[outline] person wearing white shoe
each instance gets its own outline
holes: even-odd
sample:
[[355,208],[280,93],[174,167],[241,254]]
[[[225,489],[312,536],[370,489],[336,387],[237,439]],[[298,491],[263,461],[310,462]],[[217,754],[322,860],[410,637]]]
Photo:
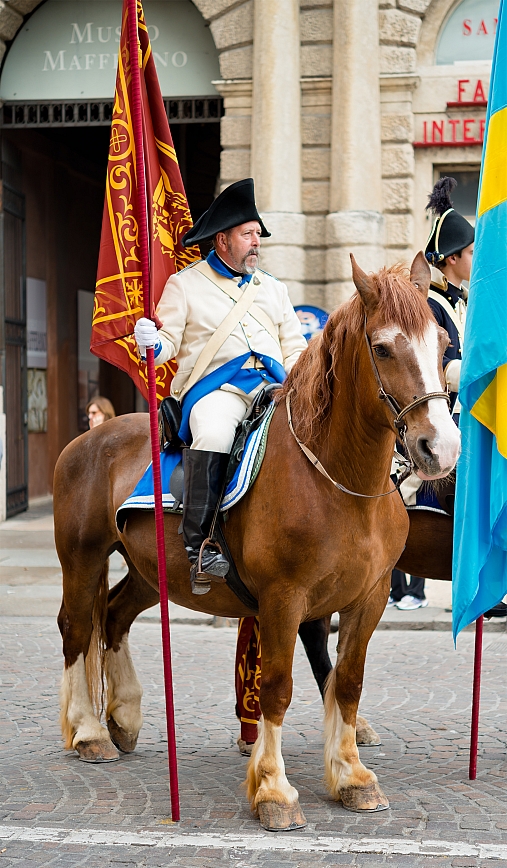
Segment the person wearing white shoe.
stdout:
[[404,611],[415,610],[419,608],[424,608],[428,606],[428,600],[425,598],[421,598],[413,596],[409,594],[403,597],[399,602],[395,604],[397,609]]
[[[386,608],[391,608],[395,606],[400,609],[410,609],[423,608],[428,605],[424,591],[425,579],[417,576],[410,576],[410,583],[407,582],[407,575],[399,569],[393,569],[391,577],[391,590],[389,599]],[[400,604],[404,601],[404,605]]]

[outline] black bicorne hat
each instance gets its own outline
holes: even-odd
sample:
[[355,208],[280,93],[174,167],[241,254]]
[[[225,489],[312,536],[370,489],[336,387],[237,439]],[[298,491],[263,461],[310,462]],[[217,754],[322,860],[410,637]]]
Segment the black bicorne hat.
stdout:
[[433,265],[437,265],[447,257],[460,251],[469,246],[474,241],[475,233],[474,227],[462,216],[453,207],[450,194],[457,184],[455,178],[443,177],[436,183],[430,196],[426,209],[434,212],[435,220],[425,250],[426,259]]
[[247,222],[256,221],[261,225],[261,237],[270,237],[271,233],[267,231],[257,211],[254,194],[254,182],[251,177],[234,183],[222,191],[205,213],[198,219],[192,228],[183,237],[182,242],[184,247],[188,247],[197,243],[212,239],[219,232],[224,231]]

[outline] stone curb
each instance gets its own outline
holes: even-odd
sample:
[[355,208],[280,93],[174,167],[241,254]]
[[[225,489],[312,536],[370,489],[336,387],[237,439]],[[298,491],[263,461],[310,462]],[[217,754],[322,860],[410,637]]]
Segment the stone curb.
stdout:
[[[428,608],[410,613],[390,610],[386,611],[376,629],[378,631],[419,631],[452,632],[452,614],[442,609],[433,609],[431,612]],[[0,593],[0,615],[11,617],[56,617],[60,606],[60,588],[55,596],[57,599],[45,595],[30,597],[23,588],[19,597],[8,597]],[[188,626],[210,626],[216,628],[232,628],[237,629],[238,619],[215,616],[190,610],[183,607],[172,605],[171,623]],[[495,618],[484,622],[484,633],[507,633],[507,618]],[[152,613],[146,611],[137,618],[137,622],[152,623],[160,623],[159,613],[155,608]],[[465,628],[465,632],[472,632],[476,629],[473,624]],[[36,585],[32,588],[36,592]]]

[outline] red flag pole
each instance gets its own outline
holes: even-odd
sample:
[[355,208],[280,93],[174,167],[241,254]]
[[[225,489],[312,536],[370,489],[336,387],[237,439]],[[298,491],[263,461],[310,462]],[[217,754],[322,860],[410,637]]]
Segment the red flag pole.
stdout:
[[[175,727],[169,615],[168,604],[164,526],[161,479],[154,348],[146,348],[148,384],[148,395],[155,509],[155,521],[163,653],[168,749],[172,820],[177,823],[180,819],[180,812]],[[150,284],[149,246],[142,119],[137,7],[137,0],[127,0],[130,64],[132,80],[132,116],[136,158],[136,167],[138,206],[139,239],[143,285],[144,317],[152,317]]]
[[479,723],[480,692],[481,682],[482,651],[483,633],[483,623],[484,619],[482,615],[476,620],[475,629],[474,673],[473,682],[473,690],[472,709],[471,732],[469,774],[469,780],[475,780],[477,775],[477,763],[478,745]]

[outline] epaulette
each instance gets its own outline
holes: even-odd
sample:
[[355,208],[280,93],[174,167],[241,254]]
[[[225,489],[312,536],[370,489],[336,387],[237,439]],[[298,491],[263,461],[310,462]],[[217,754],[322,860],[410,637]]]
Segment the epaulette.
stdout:
[[280,279],[266,271],[265,271],[262,269],[256,269],[258,270],[262,273],[272,278],[278,282],[280,282]]
[[175,273],[177,275],[183,274],[186,270],[190,269],[204,261],[205,260],[201,259],[193,262],[186,266],[186,267]]

